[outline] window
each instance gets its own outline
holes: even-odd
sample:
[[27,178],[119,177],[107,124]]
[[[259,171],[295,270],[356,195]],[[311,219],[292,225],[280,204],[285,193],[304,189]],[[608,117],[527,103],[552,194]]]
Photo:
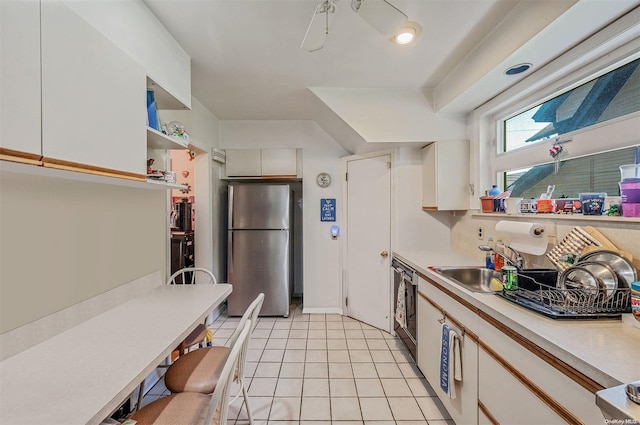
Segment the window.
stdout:
[[505,142],[503,151],[507,152],[535,142],[547,141],[558,136],[623,116],[640,110],[640,58],[543,103],[520,114],[504,121]]
[[555,163],[543,164],[528,168],[506,172],[506,190],[511,191],[511,196],[527,198],[538,198],[540,194],[546,192],[548,185],[555,185],[554,198],[566,197],[577,198],[580,192],[603,192],[611,196],[619,196],[620,165],[633,164],[640,150],[639,146],[562,161],[556,170]]
[[[640,58],[624,63],[617,68],[568,91],[562,93],[521,113],[497,122],[501,135],[494,164],[505,189],[512,192],[512,196],[536,198],[546,191],[548,185],[556,185],[554,197],[575,197],[582,192],[605,192],[611,196],[619,195],[620,165],[638,163],[640,153]],[[558,155],[551,155],[551,149],[562,150]]]

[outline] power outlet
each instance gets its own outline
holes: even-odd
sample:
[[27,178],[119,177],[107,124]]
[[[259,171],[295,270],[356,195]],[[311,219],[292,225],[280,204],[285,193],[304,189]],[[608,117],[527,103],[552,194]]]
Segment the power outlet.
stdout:
[[484,240],[485,235],[484,233],[484,229],[481,225],[479,228],[478,226],[477,235],[479,240]]

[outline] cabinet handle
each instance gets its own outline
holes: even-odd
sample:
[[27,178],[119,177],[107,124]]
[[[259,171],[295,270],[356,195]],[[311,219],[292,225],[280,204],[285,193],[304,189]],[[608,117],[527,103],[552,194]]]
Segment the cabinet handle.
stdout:
[[384,258],[388,257],[389,253],[385,250],[381,252],[380,255]]

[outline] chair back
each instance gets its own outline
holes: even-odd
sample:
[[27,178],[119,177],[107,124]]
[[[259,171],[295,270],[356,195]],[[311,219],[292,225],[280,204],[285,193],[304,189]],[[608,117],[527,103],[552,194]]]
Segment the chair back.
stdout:
[[240,354],[247,351],[247,348],[252,325],[251,321],[247,320],[239,333],[235,343],[232,347],[226,360],[211,398],[205,420],[205,425],[212,424],[217,409],[219,408],[219,424],[226,425],[228,417],[229,399],[230,386],[233,381],[232,376],[240,359]]
[[[239,335],[244,327],[246,322],[251,322],[251,332],[248,340],[249,340],[257,322],[258,318],[264,299],[264,293],[260,293],[249,306],[245,311],[238,325],[229,340],[229,348],[234,346]],[[240,355],[238,367],[238,376],[243,378],[244,374],[245,362],[247,352],[245,349]]]
[[202,283],[206,283],[217,284],[217,280],[213,273],[205,268],[192,267],[188,267],[179,270],[172,274],[167,281],[167,284],[175,284],[180,283],[178,277],[180,277],[181,282],[187,284]]

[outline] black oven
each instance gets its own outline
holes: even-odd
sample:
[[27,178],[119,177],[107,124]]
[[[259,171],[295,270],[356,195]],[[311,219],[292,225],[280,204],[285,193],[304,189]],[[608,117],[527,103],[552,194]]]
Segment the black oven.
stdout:
[[[394,324],[394,333],[404,342],[415,361],[416,359],[417,331],[416,303],[417,289],[417,276],[416,271],[406,264],[394,257],[392,261],[394,296],[393,300]],[[400,297],[404,298],[404,312],[397,315],[400,317],[405,316],[404,320],[399,321],[396,317],[397,310],[402,307],[402,303],[399,302],[399,291],[404,281],[404,291],[400,292]]]

